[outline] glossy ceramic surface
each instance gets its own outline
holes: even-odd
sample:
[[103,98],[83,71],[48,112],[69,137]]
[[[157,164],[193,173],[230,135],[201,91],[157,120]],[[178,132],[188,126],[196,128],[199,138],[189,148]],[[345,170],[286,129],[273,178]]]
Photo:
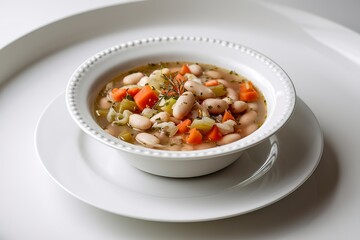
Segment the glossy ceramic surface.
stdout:
[[[80,65],[71,78],[66,89],[66,98],[67,106],[72,117],[79,126],[88,134],[104,144],[120,150],[132,165],[147,172],[162,176],[175,177],[191,177],[205,175],[219,170],[234,162],[241,154],[243,150],[256,145],[273,135],[283,126],[290,117],[294,109],[296,97],[292,82],[285,72],[273,61],[259,52],[245,46],[231,42],[217,39],[202,37],[171,36],[148,38],[131,41],[108,48],[87,59],[84,63]],[[231,69],[250,80],[257,86],[264,95],[267,105],[267,117],[264,123],[257,131],[238,141],[219,147],[194,151],[166,151],[147,148],[127,143],[111,136],[98,126],[93,117],[92,106],[99,91],[107,82],[107,76],[111,76],[114,72],[125,71],[135,66],[139,66],[154,62],[170,62],[172,61],[182,61],[208,63],[228,69]]]
[[[300,186],[310,175],[317,165],[321,155],[323,146],[323,139],[316,119],[307,106],[300,99],[293,117],[277,136],[248,150],[234,163],[221,171],[202,177],[184,179],[166,178],[157,176],[140,171],[126,163],[126,158],[115,149],[102,144],[80,130],[67,113],[63,94],[52,102],[44,112],[38,124],[36,132],[36,146],[38,154],[46,170],[58,184],[77,198],[94,206],[118,214],[143,219],[160,221],[181,222],[201,221],[218,219],[243,214],[261,208],[282,198]],[[61,114],[63,128],[54,128],[51,123],[55,121]],[[58,141],[48,141],[48,135],[57,136]],[[306,124],[306,129],[298,128],[302,124]],[[59,141],[67,144],[59,145]]]

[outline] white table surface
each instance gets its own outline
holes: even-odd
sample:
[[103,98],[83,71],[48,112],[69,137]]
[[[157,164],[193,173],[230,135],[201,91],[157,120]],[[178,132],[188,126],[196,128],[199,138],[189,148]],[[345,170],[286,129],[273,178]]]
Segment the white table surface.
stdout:
[[[259,221],[257,230],[254,223],[245,222],[242,216],[225,220],[201,223],[188,223],[184,224],[151,222],[123,217],[107,213],[87,205],[66,193],[48,178],[49,183],[43,184],[38,198],[41,204],[26,207],[27,196],[36,195],[38,186],[31,184],[31,189],[18,193],[17,189],[3,187],[7,184],[0,184],[0,204],[9,204],[6,208],[0,206],[0,239],[155,239],[335,239],[357,239],[360,232],[360,207],[359,188],[360,182],[355,183],[345,176],[355,173],[353,167],[350,160],[359,161],[359,156],[350,156],[338,150],[351,138],[340,141],[333,139],[327,139],[325,134],[325,150],[322,162],[313,176],[299,189],[281,201],[261,210],[247,215],[246,221]],[[71,15],[85,11],[126,1],[116,0],[88,1],[84,0],[73,1],[69,0],[35,0],[31,1],[15,0],[8,1],[2,0],[0,4],[0,49],[27,33],[47,24]],[[360,33],[360,16],[357,12],[360,8],[360,1],[353,0],[341,1],[299,1],[271,0],[277,4],[282,4],[311,12],[339,23]],[[23,181],[22,176],[11,173],[0,176],[0,181]],[[66,205],[69,212],[74,219],[69,220],[67,211],[60,213],[55,209],[60,205]],[[306,199],[306,195],[311,195],[310,199],[300,204],[297,199]],[[1,160],[8,156],[0,156],[0,168],[6,168]],[[279,215],[270,217],[265,214],[278,211]],[[360,127],[355,127],[355,134],[359,135]],[[359,142],[354,142],[354,148],[359,148]],[[342,158],[347,159],[346,164],[341,163]],[[323,178],[328,168],[328,178]],[[340,214],[344,208],[348,214]],[[355,110],[355,114],[359,117],[359,110]],[[6,202],[1,200],[6,194]],[[48,203],[47,198],[53,200]],[[24,206],[19,205],[24,201]]]
[[[68,0],[35,0],[31,1],[17,0],[2,0],[0,3],[0,48],[10,43],[23,35],[57,20],[82,12],[119,3],[130,2],[127,0],[108,0],[96,1],[78,0],[74,1]],[[331,20],[360,33],[360,24],[358,12],[360,8],[360,1],[354,0],[320,0],[316,1],[306,0],[269,0],[271,1],[260,0],[260,1],[278,4],[286,6],[292,7],[312,13]]]

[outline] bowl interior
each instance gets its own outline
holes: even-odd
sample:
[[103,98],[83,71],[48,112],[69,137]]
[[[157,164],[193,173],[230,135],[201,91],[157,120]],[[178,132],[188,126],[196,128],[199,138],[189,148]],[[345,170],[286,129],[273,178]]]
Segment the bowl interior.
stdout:
[[[241,151],[262,141],[274,134],[287,120],[293,112],[295,104],[295,92],[292,82],[283,70],[275,63],[261,53],[241,45],[215,39],[183,37],[166,37],[162,38],[150,38],[127,43],[111,47],[89,58],[75,72],[68,83],[66,98],[68,107],[71,115],[83,130],[100,141],[115,148],[146,155],[151,154],[168,157],[172,156],[186,158],[190,156],[201,157],[230,153],[236,151]],[[236,142],[212,149],[183,152],[175,152],[143,148],[124,142],[109,135],[98,126],[94,119],[92,112],[94,100],[102,87],[117,73],[139,66],[150,63],[167,62],[175,61],[196,62],[210,64],[234,71],[252,81],[264,95],[267,105],[267,118],[262,126],[252,134]]]

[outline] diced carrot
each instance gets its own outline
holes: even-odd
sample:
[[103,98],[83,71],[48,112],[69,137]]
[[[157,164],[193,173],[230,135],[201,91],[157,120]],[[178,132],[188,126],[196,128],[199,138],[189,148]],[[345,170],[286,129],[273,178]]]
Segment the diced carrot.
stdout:
[[217,86],[219,84],[217,80],[210,80],[206,82],[205,83],[204,85],[209,87],[212,86]]
[[149,85],[145,85],[134,97],[134,100],[136,104],[141,111],[145,108],[148,107],[153,107],[156,103],[158,101],[158,97],[151,87]]
[[257,101],[258,97],[258,93],[255,91],[249,91],[247,92],[240,92],[240,100],[249,102],[256,101]]
[[189,134],[186,139],[186,143],[191,144],[201,144],[202,142],[202,135],[196,128],[192,128],[191,130],[190,128]]
[[231,113],[230,111],[226,110],[223,116],[222,122],[226,122],[228,120],[234,120],[235,122],[235,119]]
[[135,88],[131,88],[127,90],[127,93],[133,97],[142,89],[136,87]]
[[188,66],[186,65],[188,64],[183,64],[179,72],[181,75],[185,75],[187,73],[191,73],[191,72]]
[[187,81],[186,77],[185,77],[179,73],[175,76],[175,79],[180,82],[184,82]]
[[216,141],[220,139],[222,136],[222,135],[217,126],[215,125],[213,125],[212,129],[210,131],[206,136],[206,138],[212,141]]
[[182,121],[177,125],[178,129],[178,133],[184,133],[189,131],[190,130],[191,120],[189,119],[184,119],[186,120]]
[[126,97],[126,89],[123,89],[115,88],[113,89],[112,89],[111,93],[111,97],[114,101],[119,102]]
[[244,81],[246,82],[242,82],[240,85],[240,91],[253,91],[254,89],[254,88],[252,84],[252,82],[248,81]]
[[258,98],[258,93],[255,88],[250,81],[247,81],[240,84],[240,95],[239,93],[240,100],[245,101],[256,101]]

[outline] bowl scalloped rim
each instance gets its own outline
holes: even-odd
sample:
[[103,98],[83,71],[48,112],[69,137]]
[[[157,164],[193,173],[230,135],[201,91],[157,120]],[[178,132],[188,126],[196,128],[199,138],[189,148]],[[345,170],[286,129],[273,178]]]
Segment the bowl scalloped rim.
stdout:
[[[294,111],[296,102],[296,95],[294,86],[289,77],[282,68],[268,57],[261,53],[253,49],[240,44],[224,40],[205,37],[191,36],[166,36],[162,37],[152,37],[131,41],[110,47],[99,52],[86,60],[75,70],[68,83],[65,96],[67,107],[71,116],[82,130],[93,136],[99,141],[111,147],[131,153],[160,158],[195,159],[201,159],[209,157],[219,156],[247,149],[263,141],[274,134],[288,121]],[[244,54],[250,57],[272,71],[281,85],[284,95],[280,96],[282,100],[286,100],[281,104],[282,112],[281,116],[277,116],[275,122],[265,128],[260,128],[252,134],[235,142],[222,146],[203,150],[183,151],[171,151],[145,148],[145,147],[133,145],[111,136],[104,131],[101,130],[93,120],[89,122],[89,119],[84,119],[83,113],[78,107],[79,100],[78,91],[82,80],[86,76],[87,72],[103,60],[116,54],[139,47],[156,44],[165,44],[171,42],[178,42],[211,44],[236,51],[240,54]]]

